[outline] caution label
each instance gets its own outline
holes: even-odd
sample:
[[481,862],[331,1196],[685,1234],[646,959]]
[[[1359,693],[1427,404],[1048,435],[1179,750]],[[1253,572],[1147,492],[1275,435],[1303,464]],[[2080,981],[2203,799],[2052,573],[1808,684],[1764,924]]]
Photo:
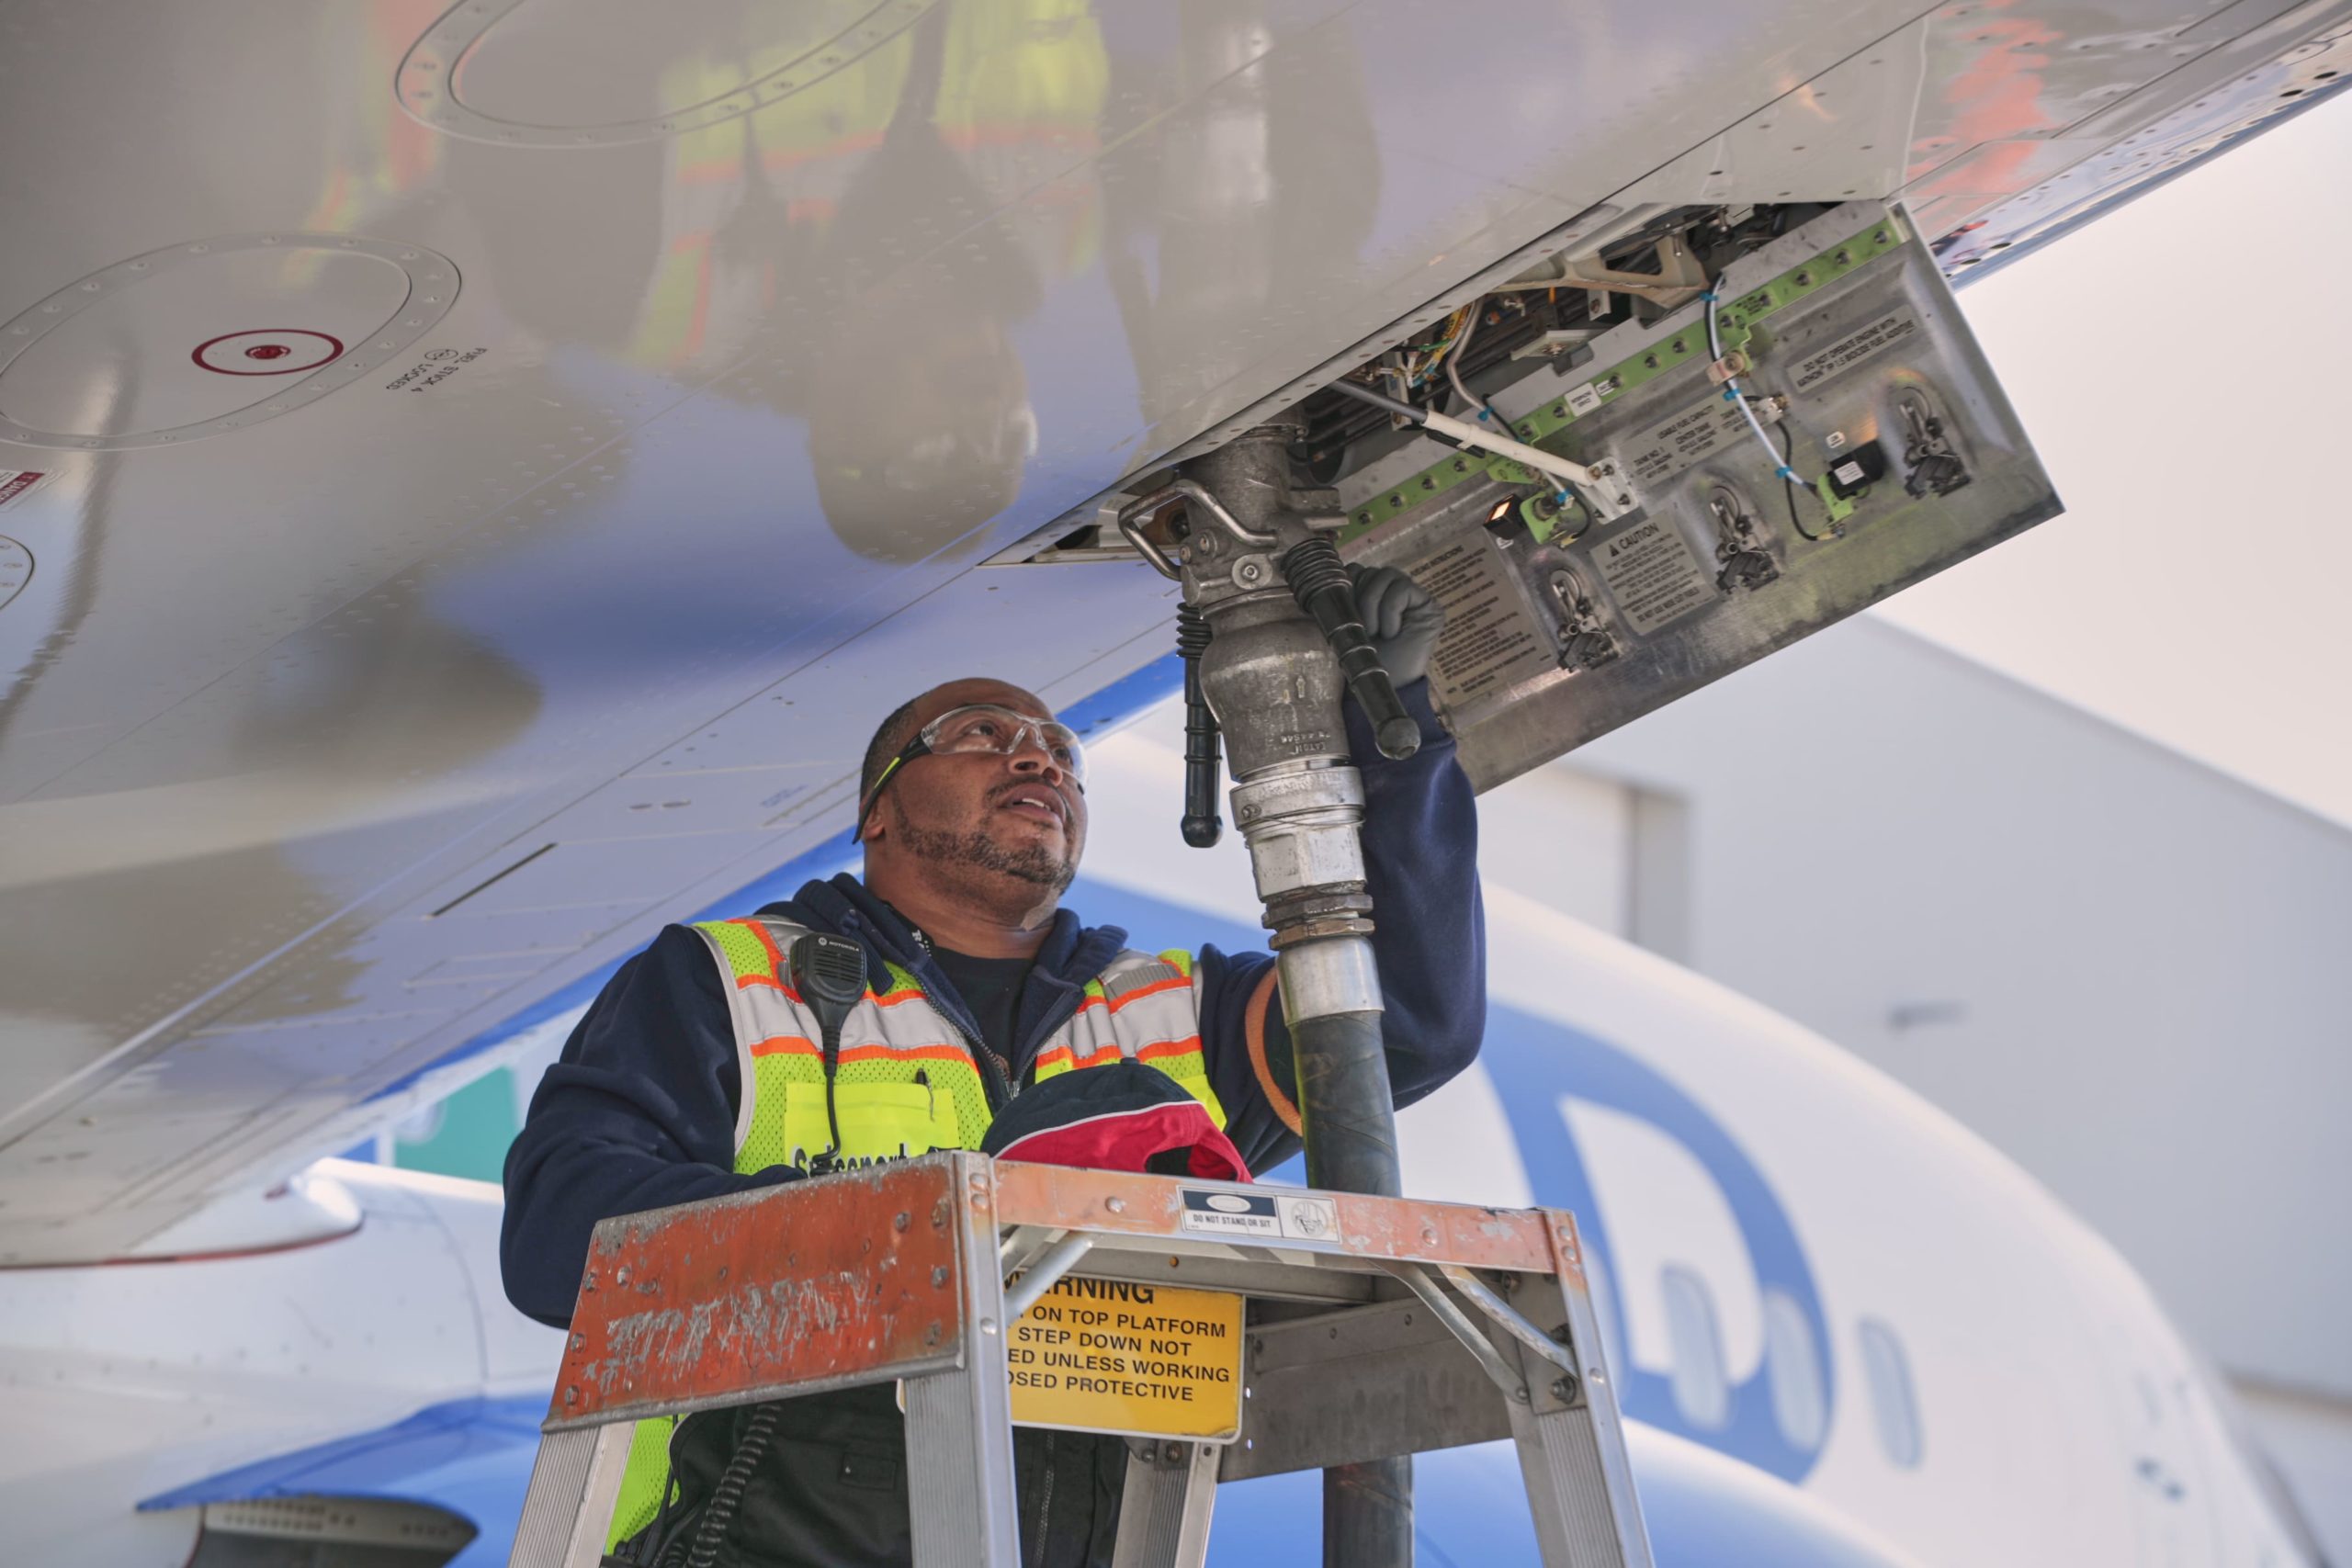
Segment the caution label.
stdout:
[[1792,375],[1792,390],[1802,393],[1889,348],[1917,337],[1920,324],[1908,310],[1896,310],[1797,362]]
[[1591,557],[1617,604],[1635,631],[1646,635],[1713,600],[1716,592],[1679,530],[1655,518],[1639,522],[1593,546]]
[[1243,1299],[1238,1294],[1065,1277],[1016,1322],[1008,1347],[1014,1424],[1075,1430],[1221,1441],[1238,1437],[1241,1412]]

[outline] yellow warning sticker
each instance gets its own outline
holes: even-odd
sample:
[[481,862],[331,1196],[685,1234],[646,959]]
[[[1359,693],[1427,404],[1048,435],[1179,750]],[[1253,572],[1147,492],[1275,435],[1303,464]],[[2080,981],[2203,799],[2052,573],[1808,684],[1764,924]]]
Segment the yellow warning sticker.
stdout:
[[1067,1277],[1051,1288],[1015,1325],[1008,1348],[1012,1419],[1018,1426],[1227,1441],[1238,1435],[1241,1404],[1243,1298],[1236,1294]]

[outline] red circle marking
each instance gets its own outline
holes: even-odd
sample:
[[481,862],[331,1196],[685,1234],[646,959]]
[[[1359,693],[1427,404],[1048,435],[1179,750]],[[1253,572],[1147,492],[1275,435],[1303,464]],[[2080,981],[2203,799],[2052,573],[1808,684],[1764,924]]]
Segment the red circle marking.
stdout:
[[[214,373],[235,376],[278,376],[311,371],[329,364],[345,352],[343,341],[330,334],[307,329],[256,329],[221,334],[197,345],[190,357],[198,367]],[[215,363],[207,357],[208,352],[239,338],[308,338],[324,346],[325,353],[308,362],[285,364],[274,363],[294,352],[285,343],[261,343],[247,347],[241,351],[246,358],[272,362],[265,368],[239,368]]]

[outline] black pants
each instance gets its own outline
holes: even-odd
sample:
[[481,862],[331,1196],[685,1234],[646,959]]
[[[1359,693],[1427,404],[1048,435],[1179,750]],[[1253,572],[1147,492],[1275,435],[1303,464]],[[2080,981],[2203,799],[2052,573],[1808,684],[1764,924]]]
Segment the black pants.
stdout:
[[[889,1384],[778,1403],[771,1407],[767,1442],[721,1536],[717,1568],[910,1568],[911,1546],[904,1423]],[[1120,1438],[1021,1428],[1013,1433],[1023,1568],[1110,1568],[1127,1449]],[[717,1484],[763,1407],[749,1406],[693,1416],[681,1424],[671,1447],[677,1495],[664,1519],[615,1553],[623,1564],[683,1564]]]

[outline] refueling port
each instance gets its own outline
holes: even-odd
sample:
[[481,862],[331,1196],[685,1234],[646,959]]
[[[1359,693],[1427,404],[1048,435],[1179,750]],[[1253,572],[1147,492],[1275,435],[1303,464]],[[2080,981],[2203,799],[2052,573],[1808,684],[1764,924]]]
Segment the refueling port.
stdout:
[[1752,516],[1729,486],[1718,484],[1710,491],[1707,504],[1718,536],[1714,555],[1720,566],[1716,581],[1719,591],[1726,593],[1760,587],[1777,579],[1780,570],[1772,557],[1760,547],[1760,531]]
[[1545,581],[1559,616],[1559,668],[1569,672],[1596,668],[1618,658],[1619,649],[1604,625],[1598,609],[1575,570],[1564,563],[1554,565]]
[[1895,395],[1894,407],[1904,428],[1904,461],[1906,468],[1905,490],[1912,497],[1946,496],[1970,484],[1971,476],[1948,438],[1942,419],[1939,416],[1928,393],[1916,387],[1905,387]]

